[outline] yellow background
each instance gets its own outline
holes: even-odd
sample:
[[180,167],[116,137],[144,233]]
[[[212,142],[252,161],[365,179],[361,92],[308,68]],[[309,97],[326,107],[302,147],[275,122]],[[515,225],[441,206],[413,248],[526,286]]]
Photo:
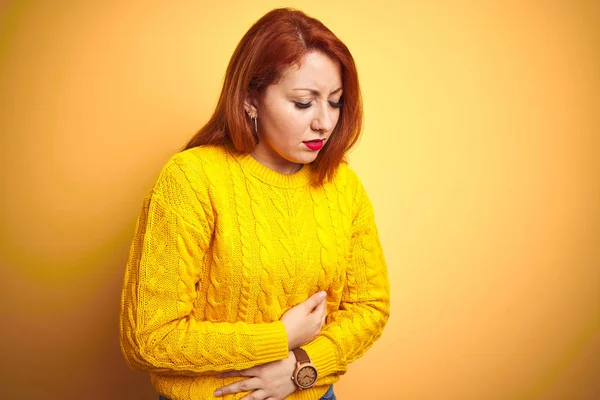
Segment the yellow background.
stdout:
[[200,128],[214,109],[229,56],[251,23],[276,6],[293,5],[322,20],[349,46],[358,65],[365,103],[365,134],[350,159],[372,199],[390,272],[393,312],[382,338],[334,387],[340,400],[369,399],[600,399],[600,60],[599,1],[462,2],[456,1],[293,1],[286,3],[274,1],[53,1],[0,2],[0,108],[2,203],[0,210],[1,398],[13,399],[156,399],[146,375],[128,370],[118,348],[118,311],[123,271],[140,203],[164,162]]

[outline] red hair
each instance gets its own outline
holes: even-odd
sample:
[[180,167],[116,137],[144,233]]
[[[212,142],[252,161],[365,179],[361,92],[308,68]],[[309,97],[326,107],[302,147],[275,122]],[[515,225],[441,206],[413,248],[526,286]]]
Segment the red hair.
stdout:
[[356,67],[350,51],[333,33],[318,20],[308,16],[300,11],[289,8],[273,9],[261,18],[251,27],[238,44],[229,63],[218,103],[210,120],[196,133],[183,150],[206,144],[232,144],[239,152],[250,153],[258,142],[251,120],[244,111],[244,103],[248,95],[261,96],[269,85],[276,84],[285,69],[294,64],[299,66],[304,56],[311,51],[320,51],[339,62],[341,67],[343,94],[339,120],[326,145],[312,164],[316,168],[318,185],[333,178],[339,166],[345,159],[346,154],[356,143],[361,132],[363,116],[361,96]]

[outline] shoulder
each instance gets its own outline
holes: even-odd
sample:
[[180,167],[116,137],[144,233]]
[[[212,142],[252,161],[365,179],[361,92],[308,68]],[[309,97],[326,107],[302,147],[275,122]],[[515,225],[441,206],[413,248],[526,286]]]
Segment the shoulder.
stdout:
[[200,202],[209,203],[210,193],[214,186],[211,178],[222,172],[227,164],[227,151],[220,146],[199,146],[179,152],[171,156],[161,169],[151,191],[151,195],[156,195],[170,205],[189,207],[195,203]]
[[192,225],[199,229],[210,229],[214,221],[214,216],[211,199],[211,187],[205,166],[213,163],[218,156],[219,149],[192,148],[172,155],[162,167],[148,196],[160,212],[172,212],[181,217]]
[[351,204],[352,212],[355,217],[359,214],[364,212],[373,213],[371,201],[357,172],[346,163],[342,163],[338,169],[337,173],[331,183],[332,183],[340,194]]
[[357,191],[362,189],[362,185],[359,177],[355,170],[350,167],[347,163],[342,163],[338,168],[334,177],[329,183],[333,186],[340,192],[348,196],[355,198]]
[[168,161],[165,166],[166,169],[177,168],[194,175],[210,169],[221,169],[226,162],[227,158],[227,150],[222,146],[210,145],[201,146],[195,147],[182,151],[172,156]]
[[199,146],[179,152],[170,157],[161,170],[156,181],[153,191],[165,190],[165,185],[179,185],[200,183],[205,182],[212,170],[221,171],[226,162],[226,151],[220,146]]

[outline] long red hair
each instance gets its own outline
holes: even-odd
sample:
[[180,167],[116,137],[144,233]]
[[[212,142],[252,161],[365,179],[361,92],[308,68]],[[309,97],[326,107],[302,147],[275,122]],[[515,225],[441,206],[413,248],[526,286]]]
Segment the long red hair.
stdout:
[[363,119],[362,102],[356,67],[350,51],[331,31],[318,20],[308,16],[301,11],[289,8],[273,9],[257,21],[247,32],[236,47],[228,66],[219,100],[212,117],[193,137],[182,150],[208,144],[232,144],[239,152],[250,153],[259,141],[254,131],[252,122],[244,110],[244,105],[247,95],[260,97],[269,85],[276,84],[283,71],[294,63],[300,66],[300,62],[308,52],[319,50],[341,64],[343,94],[339,120],[326,145],[312,163],[317,173],[317,183],[321,184],[334,176],[340,164],[345,161],[346,154],[356,143],[361,132]]

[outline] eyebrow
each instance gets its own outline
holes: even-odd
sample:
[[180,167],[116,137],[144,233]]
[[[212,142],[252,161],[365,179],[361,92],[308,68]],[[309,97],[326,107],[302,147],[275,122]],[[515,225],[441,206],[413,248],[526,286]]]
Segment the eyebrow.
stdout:
[[[311,94],[318,96],[321,94],[318,90],[314,89],[306,88],[295,88],[292,90],[302,90],[311,92]],[[342,90],[342,87],[339,87],[330,93],[330,95],[332,95]]]

